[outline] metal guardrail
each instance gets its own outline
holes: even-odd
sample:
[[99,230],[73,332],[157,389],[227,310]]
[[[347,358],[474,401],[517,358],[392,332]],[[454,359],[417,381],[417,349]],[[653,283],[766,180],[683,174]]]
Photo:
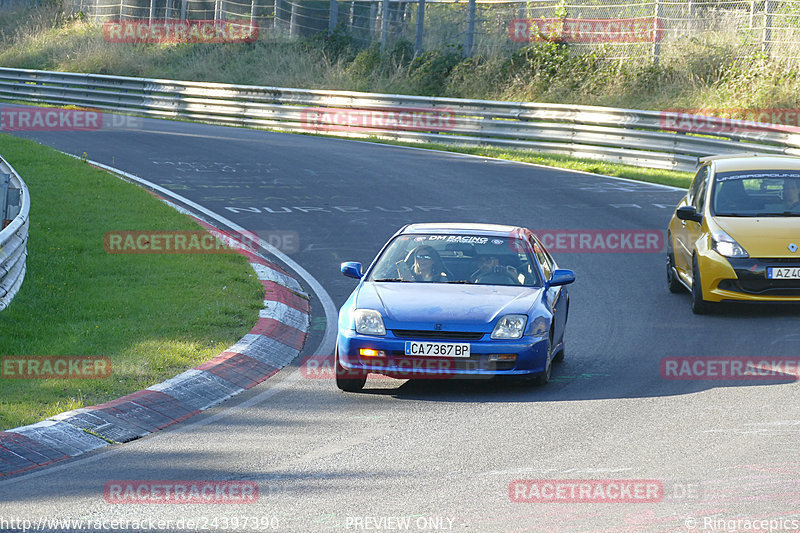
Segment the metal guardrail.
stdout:
[[27,245],[29,224],[30,196],[26,185],[13,168],[0,155],[0,201],[2,205],[0,212],[0,227],[4,226],[0,232],[0,311],[7,308],[23,283],[26,271]]
[[[375,137],[405,141],[449,143],[516,148],[656,168],[693,171],[700,157],[745,152],[764,154],[800,155],[800,129],[786,126],[742,121],[728,131],[713,125],[707,117],[700,117],[689,133],[670,128],[665,112],[560,104],[526,103],[282,88],[0,68],[0,98],[61,105],[74,105],[154,117],[188,119],[218,124],[267,128],[280,131],[322,133],[351,137]],[[407,114],[412,124],[387,126],[385,122],[392,113]],[[447,127],[428,127],[424,119],[437,114],[447,117]]]

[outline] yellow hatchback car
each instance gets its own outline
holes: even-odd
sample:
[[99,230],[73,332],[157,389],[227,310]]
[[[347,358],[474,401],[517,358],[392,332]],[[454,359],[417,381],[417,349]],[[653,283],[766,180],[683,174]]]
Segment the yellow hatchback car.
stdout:
[[678,292],[686,288],[692,294],[692,310],[699,314],[711,311],[715,302],[729,301],[800,302],[800,158],[785,156],[768,156],[741,155],[705,158],[686,195],[678,205],[669,225],[667,240],[667,279],[670,292]]

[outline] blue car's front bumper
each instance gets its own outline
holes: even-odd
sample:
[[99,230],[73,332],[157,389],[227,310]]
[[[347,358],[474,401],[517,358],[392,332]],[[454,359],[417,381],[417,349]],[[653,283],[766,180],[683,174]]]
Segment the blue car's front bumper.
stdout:
[[[480,340],[469,341],[417,338],[413,339],[396,337],[390,330],[382,337],[357,334],[354,330],[340,330],[338,337],[338,350],[340,363],[343,367],[351,370],[368,372],[406,378],[446,378],[456,376],[519,376],[541,374],[546,368],[549,341],[547,336],[530,336],[511,341],[492,340],[487,332]],[[453,342],[469,344],[471,356],[467,358],[456,358],[405,355],[405,343],[412,340],[422,342]],[[492,361],[490,356],[499,354],[513,354],[517,357],[512,361]],[[359,355],[362,348],[376,350],[385,352],[385,356],[381,357]]]

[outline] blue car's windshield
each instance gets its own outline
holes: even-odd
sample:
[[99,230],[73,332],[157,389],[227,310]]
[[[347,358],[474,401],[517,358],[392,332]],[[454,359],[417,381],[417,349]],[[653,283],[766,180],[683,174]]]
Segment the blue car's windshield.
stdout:
[[367,281],[402,282],[428,282],[520,286],[536,287],[541,285],[537,263],[522,241],[513,238],[450,234],[430,235],[400,235],[392,241],[378,260]]

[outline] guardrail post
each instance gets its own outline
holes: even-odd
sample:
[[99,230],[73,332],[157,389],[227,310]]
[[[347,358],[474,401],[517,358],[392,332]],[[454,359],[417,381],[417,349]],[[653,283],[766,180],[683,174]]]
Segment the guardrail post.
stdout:
[[5,228],[7,219],[8,203],[8,191],[10,180],[10,174],[0,174],[0,229]]
[[765,4],[764,27],[763,34],[762,51],[766,54],[770,54],[772,35],[772,27],[774,6],[775,2],[772,0],[765,0]]
[[152,25],[152,22],[154,17],[155,11],[155,0],[150,0],[149,17],[149,24]]
[[381,13],[381,25],[380,48],[381,52],[384,52],[385,50],[388,38],[389,9],[389,0],[382,0]]
[[250,19],[250,26],[252,29],[254,22],[257,5],[257,0],[251,0]]
[[338,7],[337,0],[330,0],[329,15],[329,34],[333,32],[337,24],[338,14]]
[[476,7],[476,0],[469,0],[467,12],[467,25],[464,50],[464,56],[468,57],[472,55],[472,51],[474,39]]
[[415,43],[415,54],[418,55],[423,52],[424,18],[425,18],[425,0],[418,0]]
[[7,191],[5,219],[1,219],[0,229],[4,228],[20,213],[21,193],[20,189],[8,188]]
[[182,0],[181,3],[181,19],[183,20],[187,20],[188,10],[188,0]]

